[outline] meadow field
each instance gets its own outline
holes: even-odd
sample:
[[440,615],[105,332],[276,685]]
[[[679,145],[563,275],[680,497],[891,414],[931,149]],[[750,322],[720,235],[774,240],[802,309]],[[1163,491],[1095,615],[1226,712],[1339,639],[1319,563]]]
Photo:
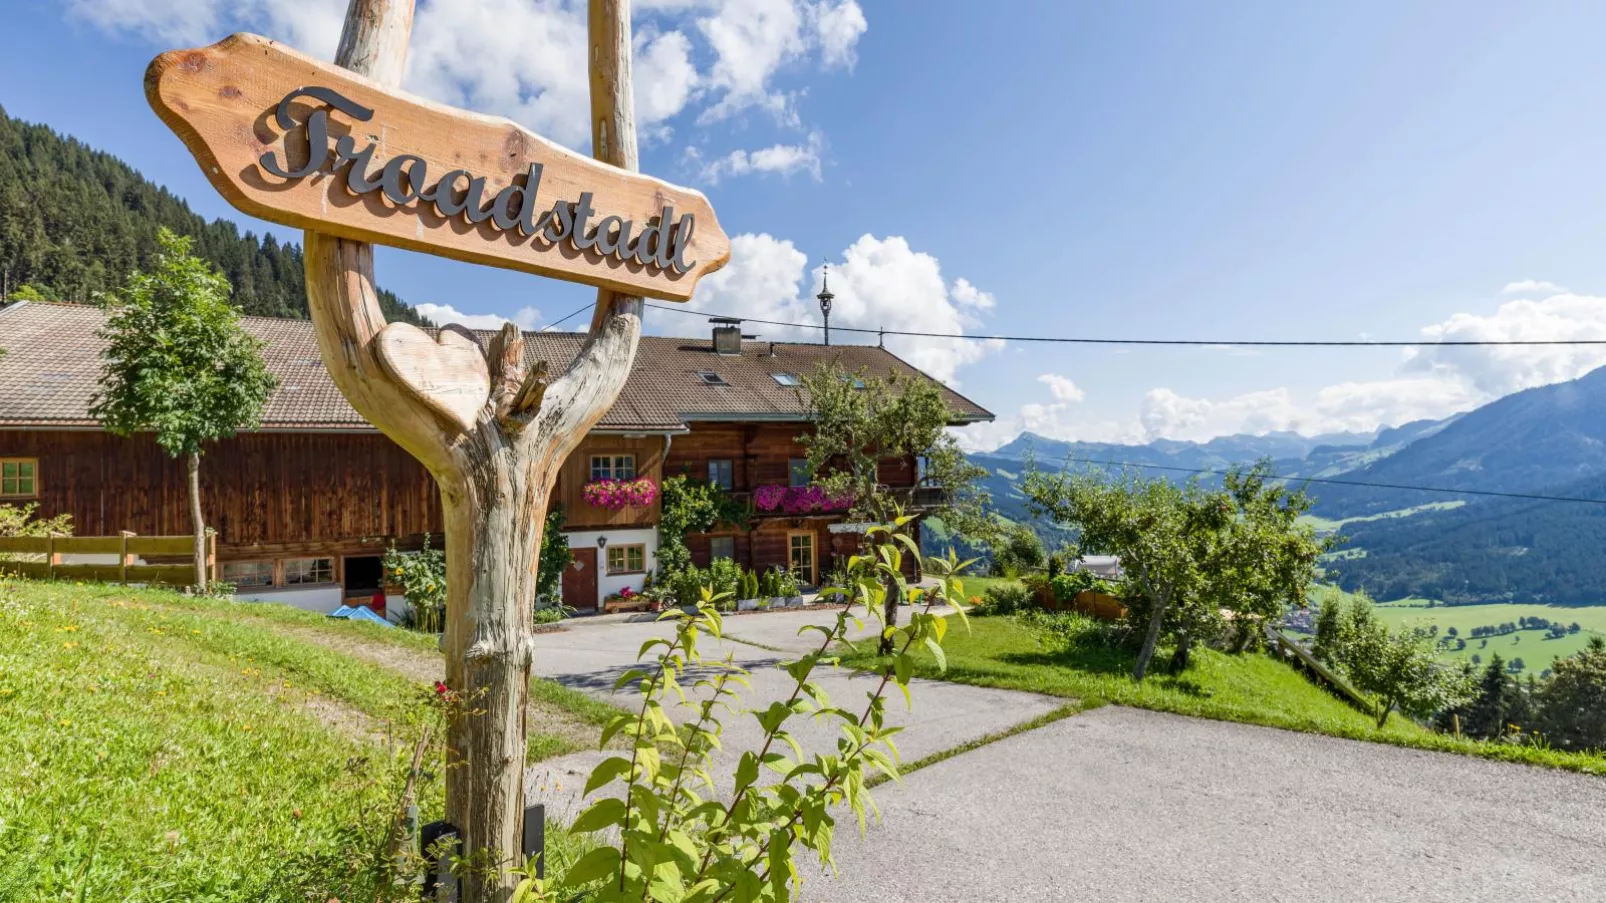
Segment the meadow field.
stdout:
[[[1376,609],[1380,617],[1392,627],[1407,623],[1438,625],[1441,635],[1453,626],[1466,642],[1464,650],[1443,649],[1445,657],[1458,661],[1469,660],[1476,654],[1484,664],[1496,653],[1506,660],[1523,658],[1527,670],[1536,674],[1548,667],[1555,658],[1569,656],[1583,649],[1591,637],[1606,634],[1606,606],[1562,606],[1520,603],[1431,607],[1422,599],[1377,604]],[[1523,617],[1537,617],[1564,624],[1579,623],[1581,631],[1556,639],[1548,639],[1544,630],[1521,630],[1516,633],[1477,639],[1470,638],[1471,628],[1519,621]]]

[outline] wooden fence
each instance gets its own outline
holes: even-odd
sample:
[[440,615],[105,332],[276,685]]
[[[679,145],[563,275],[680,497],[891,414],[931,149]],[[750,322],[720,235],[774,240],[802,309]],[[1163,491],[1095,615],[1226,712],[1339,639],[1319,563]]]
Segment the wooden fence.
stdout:
[[1357,708],[1375,717],[1377,713],[1377,704],[1357,690],[1347,681],[1332,671],[1317,659],[1301,644],[1275,628],[1267,626],[1265,630],[1274,650],[1286,657],[1294,657],[1311,673],[1334,689]]
[[[183,586],[196,585],[193,536],[141,536],[125,532],[119,536],[97,537],[55,535],[40,537],[0,537],[0,573],[37,578]],[[216,535],[208,535],[206,542],[206,568],[210,579],[216,580]],[[65,555],[115,556],[115,562],[90,564],[62,563]],[[181,561],[185,563],[135,563],[142,559],[148,562]]]

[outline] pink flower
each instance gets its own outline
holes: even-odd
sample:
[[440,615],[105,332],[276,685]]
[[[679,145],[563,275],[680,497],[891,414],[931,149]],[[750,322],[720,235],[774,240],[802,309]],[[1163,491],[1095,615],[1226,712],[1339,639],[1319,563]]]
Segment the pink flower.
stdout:
[[603,479],[590,482],[583,487],[582,494],[587,503],[593,506],[616,510],[629,507],[643,507],[651,505],[657,498],[658,486],[651,480],[644,477],[630,480]]
[[761,511],[773,511],[780,507],[786,492],[785,487],[773,484],[758,486],[754,493],[754,503]]

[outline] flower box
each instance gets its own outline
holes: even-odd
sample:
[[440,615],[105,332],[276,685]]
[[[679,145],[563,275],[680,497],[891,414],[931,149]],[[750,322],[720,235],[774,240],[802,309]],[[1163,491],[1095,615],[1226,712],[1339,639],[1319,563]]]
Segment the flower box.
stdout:
[[586,502],[594,507],[618,510],[633,507],[646,507],[654,503],[658,495],[658,487],[652,480],[645,478],[623,480],[611,479],[593,480],[582,487],[582,495]]
[[736,610],[743,611],[754,610],[758,608],[761,600],[757,598],[739,599],[736,603]]
[[819,486],[792,487],[775,484],[766,484],[755,488],[753,495],[753,503],[758,510],[766,513],[803,514],[846,510],[852,506],[853,500],[850,496],[832,497]]

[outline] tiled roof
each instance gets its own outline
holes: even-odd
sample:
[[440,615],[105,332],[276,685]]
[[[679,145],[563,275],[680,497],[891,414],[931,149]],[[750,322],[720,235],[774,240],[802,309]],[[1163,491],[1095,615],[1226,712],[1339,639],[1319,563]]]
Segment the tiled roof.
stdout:
[[[773,373],[808,374],[821,362],[837,358],[846,369],[881,376],[897,371],[919,373],[896,356],[876,346],[743,342],[741,355],[715,355],[710,340],[643,336],[631,374],[616,403],[599,423],[597,429],[658,431],[684,429],[687,421],[800,419],[806,411],[795,389],[776,383]],[[103,311],[93,306],[29,302],[0,309],[0,410],[0,426],[93,426],[89,411],[101,369]],[[350,407],[323,367],[310,321],[244,317],[243,327],[266,342],[265,361],[280,383],[265,408],[263,429],[370,429],[369,425]],[[546,361],[550,372],[560,373],[583,345],[583,333],[525,333],[526,358]],[[948,404],[961,423],[992,419],[988,411],[944,386]],[[726,385],[709,385],[698,371],[716,372]]]

